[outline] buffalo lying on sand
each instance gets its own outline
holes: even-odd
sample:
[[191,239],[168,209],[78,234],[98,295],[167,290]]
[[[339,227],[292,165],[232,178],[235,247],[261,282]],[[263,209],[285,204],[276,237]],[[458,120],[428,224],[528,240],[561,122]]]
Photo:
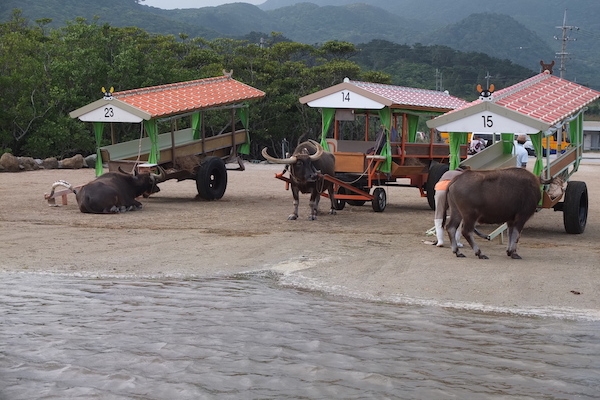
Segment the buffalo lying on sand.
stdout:
[[120,172],[109,172],[102,175],[78,189],[74,187],[66,181],[58,181],[53,184],[51,194],[53,196],[56,186],[63,186],[75,193],[79,208],[82,213],[94,213],[99,214],[123,212],[133,210],[141,209],[142,204],[135,198],[141,196],[148,197],[149,195],[160,191],[157,184],[163,181],[166,175],[163,169],[159,168],[161,174],[147,173],[138,173],[134,170],[132,174],[125,173],[121,169]]
[[455,234],[461,222],[463,221],[462,234],[480,259],[487,259],[475,242],[473,235],[476,223],[493,224],[500,224],[507,223],[508,231],[508,240],[507,255],[514,259],[521,259],[516,251],[521,232],[525,224],[535,212],[541,199],[541,184],[549,184],[548,193],[552,196],[562,195],[563,180],[559,177],[549,180],[544,180],[536,176],[524,168],[507,168],[503,169],[482,171],[468,170],[453,179],[449,186],[447,194],[447,204],[450,210],[450,216],[447,228],[453,251],[457,257],[465,257],[458,248]]
[[298,219],[299,193],[311,193],[309,204],[311,211],[309,219],[314,220],[317,218],[318,208],[321,193],[327,189],[331,203],[330,214],[335,214],[335,204],[333,183],[324,179],[323,175],[335,176],[335,158],[333,154],[324,151],[321,145],[313,140],[300,143],[290,158],[283,159],[275,158],[268,155],[266,147],[261,151],[264,158],[271,162],[281,164],[287,164],[289,168],[294,208],[293,213],[288,216],[289,221]]

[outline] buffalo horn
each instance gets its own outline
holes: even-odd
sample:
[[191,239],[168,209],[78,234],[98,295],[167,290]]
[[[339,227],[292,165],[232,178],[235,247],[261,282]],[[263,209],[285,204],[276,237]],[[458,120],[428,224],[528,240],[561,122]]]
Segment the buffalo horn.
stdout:
[[324,151],[323,147],[317,142],[313,140],[308,140],[313,144],[314,144],[317,150],[315,154],[314,154],[309,157],[311,161],[316,161],[320,159]]
[[294,155],[286,159],[275,158],[270,156],[267,152],[267,148],[266,147],[262,149],[262,154],[265,159],[273,163],[280,164],[292,164],[296,163],[297,159]]
[[118,166],[118,171],[124,174],[131,175],[135,175],[135,168],[132,169],[132,172],[127,172],[122,169],[121,166]]
[[158,171],[159,169],[159,174],[150,173],[152,174],[150,174],[155,183],[160,183],[166,180],[166,171],[159,165],[157,165]]

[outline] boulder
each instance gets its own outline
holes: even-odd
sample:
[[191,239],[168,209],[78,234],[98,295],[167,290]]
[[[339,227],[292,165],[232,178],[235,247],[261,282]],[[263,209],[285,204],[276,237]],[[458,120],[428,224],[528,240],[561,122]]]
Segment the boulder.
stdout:
[[90,168],[95,168],[95,167],[97,156],[96,154],[92,154],[85,157],[85,161],[84,166]]
[[19,165],[19,161],[17,157],[16,157],[10,153],[4,153],[0,158],[0,164],[5,172],[18,172],[21,170]]
[[59,162],[59,168],[66,169],[79,169],[83,167],[85,161],[82,155],[78,154],[70,158],[65,159]]
[[42,168],[47,169],[58,169],[59,167],[59,162],[57,158],[53,157],[51,157],[44,159],[42,162]]
[[18,157],[19,165],[21,170],[26,171],[30,171],[39,169],[38,165],[32,157]]

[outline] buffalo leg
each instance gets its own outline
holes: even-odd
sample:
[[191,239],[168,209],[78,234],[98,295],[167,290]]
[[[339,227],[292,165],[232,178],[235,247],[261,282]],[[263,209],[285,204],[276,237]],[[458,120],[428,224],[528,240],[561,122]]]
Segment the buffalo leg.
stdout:
[[462,233],[465,238],[473,250],[476,256],[480,259],[488,259],[487,255],[482,254],[481,250],[475,241],[473,233],[474,233],[476,220],[472,218],[468,218],[467,220],[463,220],[463,224]]
[[331,206],[329,214],[334,215],[336,215],[336,204],[335,206],[336,200],[335,202],[334,188],[332,183],[329,183],[328,188],[328,192],[330,200],[330,204]]
[[447,223],[446,229],[448,233],[451,244],[452,252],[458,257],[466,257],[460,251],[458,247],[458,242],[456,236],[460,224],[462,219],[461,214],[453,210]]
[[522,227],[518,226],[517,223],[513,224],[508,224],[508,240],[507,255],[513,259],[522,259],[517,253],[517,244],[519,240],[520,234]]
[[299,190],[296,186],[292,185],[293,202],[294,210],[293,208],[293,213],[288,216],[288,220],[296,220],[298,217],[299,197]]
[[320,193],[319,193],[316,189],[316,188],[311,191],[311,195],[309,204],[310,208],[310,213],[309,220],[316,220],[317,218],[319,201],[320,199]]

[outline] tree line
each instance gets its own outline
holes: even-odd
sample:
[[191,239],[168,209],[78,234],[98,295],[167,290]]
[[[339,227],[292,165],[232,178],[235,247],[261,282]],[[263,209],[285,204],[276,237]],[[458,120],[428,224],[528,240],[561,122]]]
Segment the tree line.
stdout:
[[[250,105],[250,126],[252,137],[251,157],[258,158],[262,146],[274,146],[284,138],[295,144],[300,137],[317,137],[321,124],[319,112],[300,104],[298,98],[341,82],[344,78],[433,89],[436,84],[436,68],[445,78],[444,88],[456,96],[472,100],[476,95],[474,88],[488,71],[498,74],[504,84],[511,84],[531,76],[533,72],[504,60],[494,59],[479,53],[462,53],[442,46],[400,45],[385,41],[375,41],[362,45],[333,40],[314,46],[291,41],[275,32],[268,35],[254,32],[241,39],[221,38],[209,40],[199,37],[151,34],[137,27],[116,27],[78,18],[59,28],[49,28],[50,19],[40,19],[30,23],[19,10],[15,10],[8,20],[0,25],[0,154],[4,152],[41,158],[53,156],[64,157],[77,153],[88,154],[95,152],[95,141],[89,125],[69,117],[69,112],[97,100],[102,96],[101,87],[114,87],[116,91],[223,75],[223,70],[233,70],[236,79],[266,92],[266,98]],[[132,139],[139,135],[139,127],[116,124],[121,140]],[[110,144],[110,135],[106,134],[105,144]]]

